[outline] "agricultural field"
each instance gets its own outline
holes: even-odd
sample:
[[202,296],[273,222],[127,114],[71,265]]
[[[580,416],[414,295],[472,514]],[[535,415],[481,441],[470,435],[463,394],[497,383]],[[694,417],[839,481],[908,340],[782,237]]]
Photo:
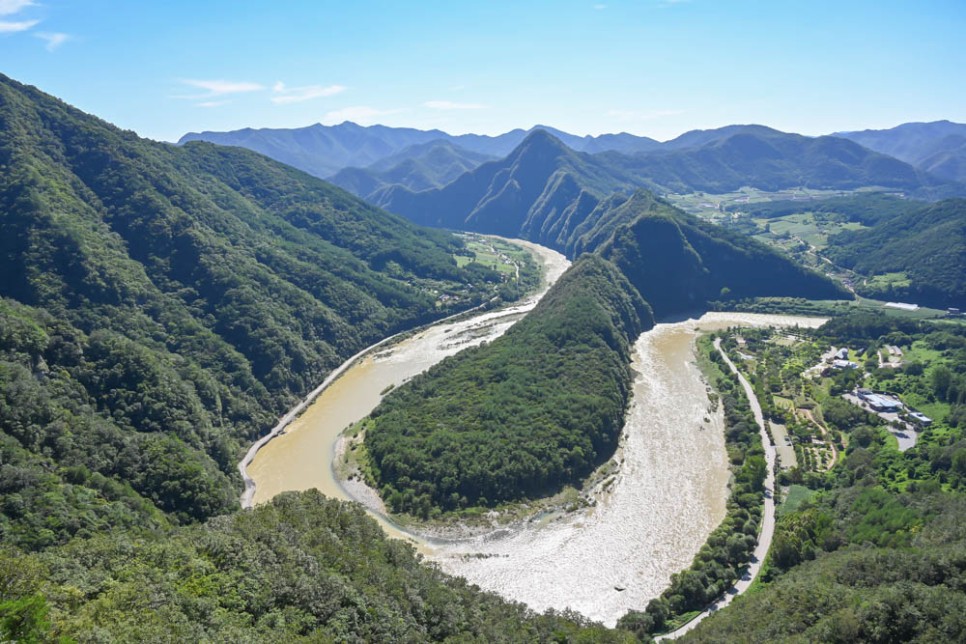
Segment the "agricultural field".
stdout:
[[464,235],[467,242],[466,249],[470,254],[460,254],[454,255],[458,266],[462,268],[469,264],[475,263],[497,271],[506,276],[517,276],[521,266],[531,259],[529,252],[522,248],[504,240],[496,238],[473,234]]

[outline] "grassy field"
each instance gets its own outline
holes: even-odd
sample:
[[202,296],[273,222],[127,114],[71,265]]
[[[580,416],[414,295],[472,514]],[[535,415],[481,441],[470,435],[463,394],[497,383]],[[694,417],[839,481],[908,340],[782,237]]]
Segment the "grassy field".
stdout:
[[454,255],[458,266],[462,267],[471,263],[477,263],[508,276],[516,275],[519,267],[523,265],[530,251],[503,240],[496,238],[470,234],[466,234],[467,249],[473,253],[473,257],[466,255]]
[[723,212],[727,208],[744,204],[757,203],[780,200],[800,200],[806,203],[811,200],[851,194],[847,191],[823,190],[813,190],[805,188],[798,188],[775,192],[769,192],[749,187],[745,187],[735,192],[720,194],[699,193],[681,194],[668,194],[664,197],[678,208],[705,218],[717,220],[732,214]]
[[785,496],[783,501],[776,509],[776,513],[779,517],[788,513],[797,511],[803,502],[814,496],[817,493],[805,486],[796,484],[790,486]]

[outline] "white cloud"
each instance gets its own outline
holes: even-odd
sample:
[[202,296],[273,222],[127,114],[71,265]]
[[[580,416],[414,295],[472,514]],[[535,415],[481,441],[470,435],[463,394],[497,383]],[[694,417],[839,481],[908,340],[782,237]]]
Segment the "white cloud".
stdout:
[[469,110],[486,109],[485,105],[474,103],[463,103],[444,100],[435,100],[433,101],[428,101],[423,104],[425,107],[438,110]]
[[59,48],[64,43],[71,39],[70,35],[64,33],[44,32],[40,32],[34,35],[46,42],[45,48],[49,51],[52,52]]
[[0,34],[5,33],[15,33],[29,30],[40,22],[39,20],[29,20],[25,21],[12,22],[6,21],[0,21]]
[[196,104],[197,107],[208,108],[214,108],[222,106],[230,103],[231,101],[224,100],[222,101],[207,101],[201,102]]
[[25,8],[36,4],[31,0],[0,0],[0,16],[3,16],[15,14]]
[[234,94],[261,91],[265,89],[265,86],[252,82],[243,82],[219,80],[210,80],[182,79],[180,82],[191,87],[204,90],[204,93],[198,94],[173,96],[177,98],[191,100],[196,100],[211,99]]
[[346,86],[338,85],[323,86],[321,85],[315,85],[287,88],[283,82],[279,81],[274,84],[272,89],[275,94],[270,100],[274,103],[279,104],[288,104],[300,102],[322,97],[332,96],[340,93],[346,90]]
[[399,112],[399,110],[381,110],[367,106],[351,106],[336,110],[330,111],[323,116],[322,123],[332,125],[339,124],[345,121],[351,121],[361,125],[373,124],[379,117]]
[[219,95],[258,91],[265,89],[261,84],[250,82],[239,82],[219,80],[205,80],[185,79],[182,82],[190,86],[206,90],[213,95]]

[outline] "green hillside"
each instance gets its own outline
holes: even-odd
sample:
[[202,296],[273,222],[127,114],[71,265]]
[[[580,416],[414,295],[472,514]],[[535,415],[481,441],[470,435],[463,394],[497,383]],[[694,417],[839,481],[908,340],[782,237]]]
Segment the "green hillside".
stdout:
[[812,299],[844,299],[849,294],[825,277],[802,267],[789,258],[756,241],[689,215],[645,194],[638,194],[620,206],[625,216],[634,215],[635,219],[616,228],[611,238],[597,251],[616,265],[649,303],[658,317],[705,308],[710,302],[779,295]]
[[871,228],[843,232],[831,237],[825,254],[836,263],[869,277],[894,273],[903,274],[900,282],[881,286],[881,280],[857,281],[856,287],[859,292],[874,298],[907,301],[940,308],[950,307],[966,308],[966,199],[949,199],[929,205],[909,203],[905,213],[891,217]]
[[553,494],[567,484],[576,484],[615,451],[630,393],[629,347],[641,331],[653,325],[650,309],[610,263],[588,254],[576,262],[530,314],[493,343],[450,357],[396,390],[374,411],[366,425],[365,442],[373,481],[392,510],[427,517],[439,510],[449,511]]
[[382,194],[392,186],[399,185],[415,192],[442,187],[485,162],[493,160],[492,156],[471,152],[444,140],[411,146],[392,156],[383,159],[365,168],[345,168],[327,180],[377,205],[381,204]]
[[438,227],[521,237],[559,249],[565,248],[572,231],[603,197],[616,191],[625,191],[647,184],[597,160],[594,156],[575,152],[544,130],[535,130],[505,159],[487,163],[440,189],[415,193],[400,187],[392,188],[380,195],[380,203],[389,210],[406,216],[417,223]]
[[[313,178],[247,151],[194,143],[181,148],[142,140],[7,78],[0,78],[0,275],[0,449],[3,453],[0,500],[8,510],[0,518],[6,542],[37,549],[112,527],[149,526],[201,519],[233,509],[240,485],[234,469],[242,447],[272,426],[277,417],[345,358],[380,338],[489,298],[501,276],[478,265],[459,270],[452,255],[464,244],[448,234],[420,229]],[[437,300],[443,293],[456,297],[443,307]]]

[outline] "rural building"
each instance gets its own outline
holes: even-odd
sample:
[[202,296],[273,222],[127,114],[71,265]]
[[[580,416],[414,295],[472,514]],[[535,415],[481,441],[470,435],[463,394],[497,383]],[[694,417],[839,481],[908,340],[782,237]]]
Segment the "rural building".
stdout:
[[891,413],[903,410],[903,404],[897,399],[891,396],[882,394],[874,393],[866,389],[859,389],[857,392],[858,397],[869,405],[874,411]]
[[840,359],[835,359],[831,362],[834,369],[854,369],[858,368],[858,364],[852,361]]
[[918,424],[921,426],[927,426],[931,424],[932,420],[923,414],[919,412],[910,412],[909,416]]
[[849,352],[848,348],[840,348],[835,355],[837,359],[847,361],[849,357]]
[[892,308],[908,311],[915,311],[920,308],[918,304],[907,303],[897,302],[887,302],[883,307]]

